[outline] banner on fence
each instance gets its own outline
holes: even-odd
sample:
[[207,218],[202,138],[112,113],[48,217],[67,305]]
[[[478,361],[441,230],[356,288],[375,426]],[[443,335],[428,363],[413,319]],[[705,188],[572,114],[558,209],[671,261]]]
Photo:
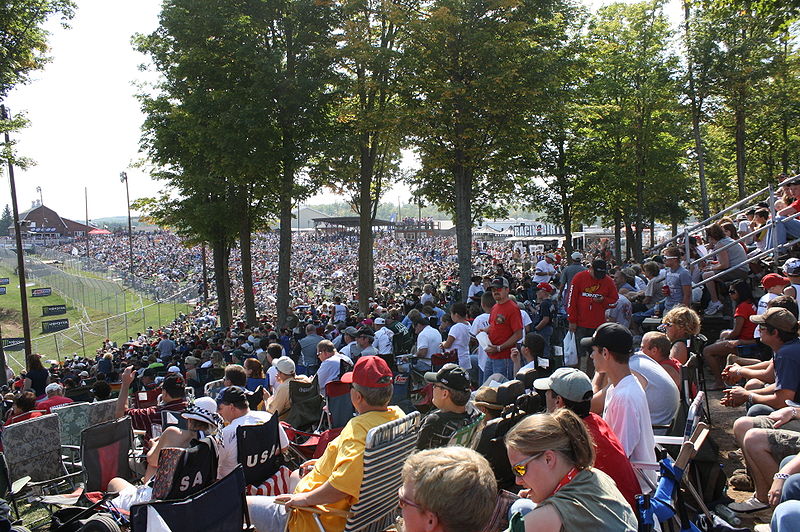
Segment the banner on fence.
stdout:
[[11,338],[3,338],[2,341],[3,349],[11,351],[24,350],[24,338],[20,337],[20,338],[9,337]]
[[6,285],[10,284],[10,278],[6,277],[0,277],[0,285]]
[[66,314],[66,304],[62,305],[51,305],[42,307],[42,316],[48,316]]
[[38,288],[32,289],[31,296],[32,297],[43,297],[50,296],[52,293],[52,289],[48,287],[49,288]]
[[58,331],[69,328],[69,320],[65,318],[61,319],[46,321],[42,321],[42,333],[49,333]]
[[0,295],[5,295],[6,293],[6,287],[4,287],[0,286]]

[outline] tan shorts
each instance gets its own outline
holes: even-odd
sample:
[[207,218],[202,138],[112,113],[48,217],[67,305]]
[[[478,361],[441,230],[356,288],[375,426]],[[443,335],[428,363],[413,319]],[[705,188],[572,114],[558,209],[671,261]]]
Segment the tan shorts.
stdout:
[[779,429],[773,429],[775,422],[767,416],[756,416],[753,422],[754,428],[767,429],[767,440],[770,447],[770,452],[778,463],[785,458],[800,453],[800,420],[793,420],[785,424]]

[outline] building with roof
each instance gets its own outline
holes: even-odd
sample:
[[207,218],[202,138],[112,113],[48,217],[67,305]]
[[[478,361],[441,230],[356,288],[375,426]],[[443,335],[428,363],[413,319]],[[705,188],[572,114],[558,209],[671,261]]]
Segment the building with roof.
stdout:
[[[20,214],[21,235],[25,238],[72,238],[83,237],[94,228],[85,224],[61,217],[57,212],[41,204],[39,204]],[[9,229],[9,234],[14,235],[14,229],[13,224]]]

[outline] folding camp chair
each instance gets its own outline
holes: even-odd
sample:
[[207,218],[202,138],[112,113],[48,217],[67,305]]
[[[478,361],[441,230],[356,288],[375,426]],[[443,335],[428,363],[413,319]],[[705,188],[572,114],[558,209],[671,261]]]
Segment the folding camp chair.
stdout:
[[132,506],[130,510],[131,532],[144,532],[155,529],[160,525],[166,529],[175,531],[188,530],[203,530],[203,532],[231,532],[241,530],[252,530],[249,519],[244,491],[245,481],[241,465],[227,476],[199,492],[185,499],[164,501],[154,501]]
[[67,446],[79,446],[81,432],[90,425],[90,417],[91,403],[69,403],[51,409],[52,413],[58,416],[58,421],[60,429],[61,444]]
[[130,462],[133,443],[132,421],[128,415],[124,417],[89,427],[81,433],[81,461],[83,465],[86,491],[105,491],[110,480],[115,477],[131,480],[137,476],[132,469]]
[[287,467],[281,476],[274,477],[280,471],[285,462],[281,451],[279,433],[280,423],[278,416],[274,415],[265,423],[254,425],[244,425],[237,427],[237,460],[242,466],[249,495],[264,494],[275,495],[287,492],[289,488],[288,483],[288,476],[290,472]]
[[469,424],[457,429],[449,439],[448,446],[452,446],[456,445],[466,447],[472,449],[476,448],[483,428],[485,415],[482,413],[473,417]]
[[161,415],[162,425],[162,431],[166,430],[169,427],[176,427],[182,430],[188,430],[188,420],[182,416],[180,412],[166,410],[162,410]]
[[[343,428],[351,418],[356,414],[350,396],[350,384],[339,381],[332,381],[325,385],[325,405],[323,411],[323,419],[327,418],[327,428]],[[320,425],[320,431],[322,428],[322,421]]]
[[37,492],[49,491],[67,482],[74,488],[74,480],[81,472],[68,472],[62,457],[62,449],[58,418],[57,414],[49,414],[10,425],[3,430],[2,437],[4,452],[4,461],[8,471],[7,478],[12,483],[24,477],[31,477],[26,486]]
[[322,408],[322,398],[319,392],[318,379],[315,374],[310,384],[296,380],[289,380],[289,392],[290,400],[292,405],[287,414],[284,420],[292,426],[298,429],[311,428],[316,426],[320,419]]
[[106,422],[115,419],[116,415],[116,399],[108,399],[106,400],[90,403],[89,416],[90,425],[93,425]]
[[193,440],[189,448],[176,448],[170,447],[162,449],[159,455],[158,466],[153,481],[152,499],[157,500],[169,500],[185,498],[205,489],[217,480],[218,459],[215,445],[210,436],[199,440]]
[[319,518],[319,513],[331,513],[348,517],[344,532],[381,532],[394,523],[398,506],[398,492],[402,482],[401,477],[402,464],[414,450],[416,443],[420,413],[413,412],[400,419],[381,425],[370,430],[367,435],[364,453],[364,472],[358,500],[348,512],[312,507],[293,508],[292,511],[305,511],[313,513],[315,521],[321,532],[325,530]]

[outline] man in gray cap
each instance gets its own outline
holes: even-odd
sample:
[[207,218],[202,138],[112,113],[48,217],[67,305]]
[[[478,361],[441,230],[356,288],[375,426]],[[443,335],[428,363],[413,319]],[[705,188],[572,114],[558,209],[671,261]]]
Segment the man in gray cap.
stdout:
[[609,425],[597,414],[590,412],[591,400],[593,395],[592,384],[587,375],[578,369],[565,367],[557,369],[550,377],[534,380],[534,388],[545,392],[547,410],[549,414],[560,408],[569,408],[581,418],[596,445],[596,457],[594,466],[609,475],[615,482],[626,500],[633,505],[636,496],[641,490],[635,473],[621,443]]
[[343,346],[339,350],[339,352],[351,358],[357,357],[360,353],[360,349],[356,342],[356,338],[358,331],[355,327],[349,326],[344,329],[343,334],[344,339],[342,343]]

